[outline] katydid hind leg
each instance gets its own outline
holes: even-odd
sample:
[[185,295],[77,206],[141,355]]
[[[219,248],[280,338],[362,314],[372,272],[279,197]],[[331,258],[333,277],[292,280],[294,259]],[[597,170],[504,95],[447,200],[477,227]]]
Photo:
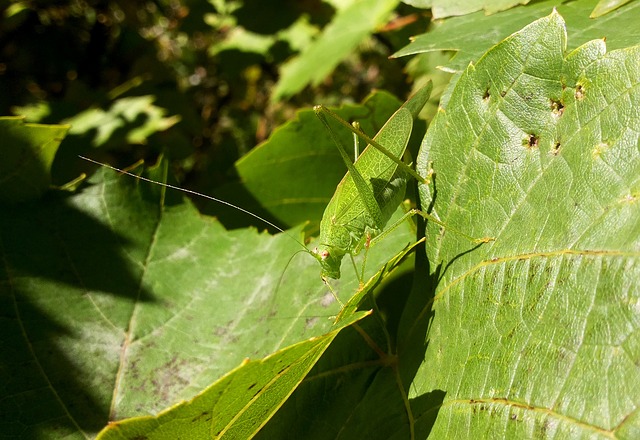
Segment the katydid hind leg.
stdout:
[[[350,124],[334,112],[323,106],[319,105],[314,107],[315,112],[330,132],[334,132],[329,126],[324,115],[328,115],[334,120],[351,131],[355,135],[365,141],[367,145],[371,146],[379,151],[396,164],[400,168],[420,182],[424,182],[424,178],[417,173],[413,168],[405,163],[402,159],[402,154],[398,157],[374,139],[365,134],[364,132]],[[411,113],[409,111],[401,107],[391,118],[393,118],[401,112]],[[412,116],[409,120],[413,120]]]
[[460,236],[477,245],[486,243],[496,240],[492,237],[488,237],[476,238],[449,226],[445,223],[430,214],[415,208],[413,208],[406,212],[402,217],[392,224],[390,225],[383,231],[375,237],[371,239],[369,246],[373,246],[377,242],[382,239],[398,227],[402,223],[415,215],[419,215],[428,221],[431,221],[441,226],[446,230]]
[[[364,140],[369,145],[375,148],[379,151],[384,154],[404,171],[416,179],[418,182],[425,183],[425,178],[421,176],[411,167],[402,161],[402,154],[396,155],[394,154],[374,139],[371,138],[362,131],[357,123],[350,124],[328,108],[320,105],[313,108],[319,117],[321,113],[329,115],[334,120],[348,129],[356,136]],[[399,113],[405,111],[411,115],[410,120],[413,121],[423,109],[427,102],[431,94],[432,88],[432,82],[430,81],[410,97],[402,106],[390,119],[394,118]]]

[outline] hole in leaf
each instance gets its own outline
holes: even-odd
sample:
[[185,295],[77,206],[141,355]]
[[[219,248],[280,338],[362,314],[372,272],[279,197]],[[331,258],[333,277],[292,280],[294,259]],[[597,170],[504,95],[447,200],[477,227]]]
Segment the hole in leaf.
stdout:
[[489,99],[491,95],[490,94],[488,86],[485,90],[484,95],[483,93],[483,98],[485,101]]
[[530,134],[526,140],[524,144],[525,144],[527,148],[532,149],[538,148],[539,138],[539,137],[534,134]]
[[550,102],[551,109],[553,114],[557,116],[562,116],[562,115],[564,111],[564,107],[563,103],[559,100],[551,99]]
[[576,87],[575,96],[576,100],[583,100],[584,98],[584,89],[582,85],[580,84],[579,83]]
[[505,97],[507,92],[505,91],[501,91],[500,94],[501,97]]
[[553,146],[552,153],[552,155],[556,156],[558,155],[560,150],[561,144],[559,141],[556,141]]

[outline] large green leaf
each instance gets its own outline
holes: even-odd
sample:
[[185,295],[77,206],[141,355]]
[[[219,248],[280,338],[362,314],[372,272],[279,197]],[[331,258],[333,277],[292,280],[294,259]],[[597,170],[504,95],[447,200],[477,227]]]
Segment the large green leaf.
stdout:
[[365,316],[364,311],[346,320],[327,334],[296,344],[259,361],[247,362],[218,381],[190,402],[183,402],[155,417],[150,416],[128,419],[120,423],[112,423],[97,437],[102,440],[117,439],[137,439],[141,436],[146,439],[174,439],[186,434],[190,438],[196,439],[215,438],[241,439],[250,438],[262,427],[296,387],[341,330]]
[[[0,207],[0,243],[3,267],[0,284],[2,351],[0,382],[4,384],[0,409],[2,435],[23,437],[84,438],[97,432],[109,421],[157,413],[182,400],[192,399],[247,358],[258,359],[293,344],[326,334],[340,308],[320,279],[316,260],[305,254],[298,255],[300,230],[272,237],[249,229],[227,231],[210,218],[201,216],[191,205],[157,188],[108,171],[100,171],[83,191],[73,196],[53,194],[38,203]],[[372,274],[413,239],[410,228],[399,228],[397,236],[370,252],[367,266]],[[291,391],[335,335],[335,331],[322,345],[298,351],[303,367],[295,378],[283,381]],[[343,278],[331,286],[346,301],[359,286],[353,270],[345,265]],[[276,355],[277,362],[291,362],[291,350]],[[266,421],[278,405],[275,399],[258,426]],[[195,406],[182,404],[175,411],[188,411]],[[249,367],[237,376],[247,378],[253,370]],[[163,168],[156,169],[154,178],[162,180]],[[233,419],[228,410],[221,416]]]
[[[441,108],[425,139],[417,167],[424,172],[431,163],[435,172],[435,186],[421,189],[422,202],[450,226],[476,236],[494,236],[496,241],[475,248],[452,232],[429,226],[427,250],[431,274],[408,303],[401,328],[403,375],[410,387],[418,438],[431,430],[431,438],[635,438],[640,427],[637,409],[640,403],[640,183],[640,46],[606,53],[604,40],[594,40],[567,54],[564,21],[556,11],[506,39],[463,72],[445,108]],[[443,394],[440,404],[425,403],[436,393]],[[418,354],[415,349],[426,345],[426,352]]]

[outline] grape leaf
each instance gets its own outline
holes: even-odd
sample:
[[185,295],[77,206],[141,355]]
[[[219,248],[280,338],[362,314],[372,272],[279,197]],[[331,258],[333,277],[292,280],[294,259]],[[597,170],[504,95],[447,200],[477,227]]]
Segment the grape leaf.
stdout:
[[[0,383],[4,384],[0,409],[3,434],[21,437],[84,438],[98,432],[110,421],[157,414],[180,401],[192,399],[247,358],[260,359],[295,343],[327,334],[340,308],[319,277],[320,269],[314,258],[299,252],[300,229],[273,236],[250,229],[227,231],[212,218],[201,216],[192,205],[164,189],[101,169],[80,193],[73,195],[53,193],[37,203],[3,206],[0,218],[0,252],[3,262],[0,289],[3,314]],[[359,286],[353,270],[346,265],[343,278],[332,285],[345,302]],[[369,273],[376,272],[390,257],[382,245],[369,254]],[[399,229],[400,243],[389,240],[393,255],[413,239],[410,228]],[[297,372],[302,376],[318,357],[307,353],[305,368]],[[163,164],[149,176],[161,181],[167,169]],[[322,347],[311,350],[319,356],[332,337]],[[297,379],[285,381],[288,386],[295,386]],[[291,359],[282,352],[276,359]]]
[[[440,109],[425,138],[418,165],[423,172],[433,164],[436,185],[421,190],[422,202],[450,226],[477,236],[493,236],[494,242],[475,248],[448,231],[429,226],[427,251],[432,275],[425,278],[424,288],[409,300],[402,324],[405,377],[410,383],[417,433],[430,431],[433,438],[475,438],[492,435],[507,438],[632,438],[639,427],[637,411],[640,388],[640,204],[640,141],[640,45],[607,53],[604,40],[593,40],[567,54],[564,20],[556,11],[503,41],[463,72],[446,106]],[[443,401],[436,406],[424,405],[422,397],[444,392]],[[411,350],[426,342],[426,352],[418,358]]]
[[232,439],[251,438],[279,407],[304,377],[341,330],[366,316],[367,312],[358,312],[342,322],[327,334],[288,347],[262,360],[243,363],[240,367],[226,375],[191,401],[181,403],[157,416],[149,416],[127,419],[120,423],[112,423],[98,436],[98,440],[121,439],[136,439],[143,435],[145,439],[174,439],[187,433],[189,438],[227,438]]

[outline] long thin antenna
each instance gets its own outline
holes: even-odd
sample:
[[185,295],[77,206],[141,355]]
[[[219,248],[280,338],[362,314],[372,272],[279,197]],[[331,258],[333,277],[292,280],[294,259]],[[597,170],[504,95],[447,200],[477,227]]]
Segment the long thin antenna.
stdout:
[[[115,171],[144,181],[162,186],[179,191],[211,200],[236,209],[251,216],[272,227],[278,231],[284,233],[289,236],[283,229],[271,222],[241,207],[221,199],[195,191],[150,179],[115,167],[105,163],[102,163],[87,157],[79,155],[78,157],[82,159],[100,166],[108,168]],[[300,244],[297,240],[293,239]]]

